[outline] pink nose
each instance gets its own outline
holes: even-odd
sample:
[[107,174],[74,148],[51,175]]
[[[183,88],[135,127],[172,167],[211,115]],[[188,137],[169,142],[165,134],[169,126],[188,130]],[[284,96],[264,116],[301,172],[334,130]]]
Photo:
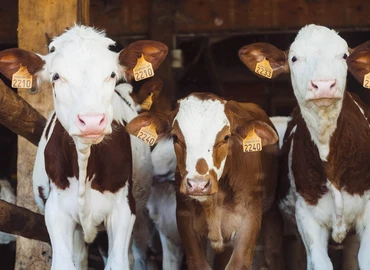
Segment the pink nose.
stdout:
[[188,179],[187,178],[186,186],[187,192],[188,194],[201,195],[205,195],[210,193],[211,191],[211,179],[207,177],[198,177],[200,178]]
[[106,114],[86,113],[88,114],[78,114],[77,116],[76,123],[83,135],[102,135],[107,124],[107,119]]
[[314,94],[315,94],[315,98],[333,98],[334,94],[337,89],[336,84],[336,80],[312,80],[311,83],[311,89]]

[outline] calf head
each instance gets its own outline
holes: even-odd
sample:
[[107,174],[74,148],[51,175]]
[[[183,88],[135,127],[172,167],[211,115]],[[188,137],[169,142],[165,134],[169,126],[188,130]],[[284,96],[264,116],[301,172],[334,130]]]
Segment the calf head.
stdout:
[[235,101],[226,101],[213,94],[207,93],[194,93],[178,101],[178,107],[167,115],[164,115],[159,113],[147,112],[141,114],[134,119],[127,125],[126,130],[133,135],[137,135],[141,128],[153,124],[156,128],[158,138],[172,136],[177,160],[177,167],[181,177],[180,184],[180,192],[191,196],[196,199],[203,200],[205,195],[215,194],[218,190],[218,182],[223,175],[226,161],[233,144],[240,144],[239,151],[243,152],[242,145],[242,141],[253,128],[256,133],[262,140],[262,145],[274,144],[278,139],[277,135],[273,129],[266,123],[248,118],[243,118],[239,116],[239,112],[242,108]]
[[151,63],[155,70],[167,55],[167,48],[164,44],[153,41],[138,41],[131,44],[118,53],[113,52],[108,48],[116,43],[105,36],[104,32],[100,32],[93,28],[84,26],[76,25],[54,39],[49,45],[49,54],[41,55],[19,49],[11,49],[0,52],[0,71],[10,79],[14,73],[18,71],[20,65],[25,66],[38,84],[42,81],[47,81],[52,84],[54,105],[58,119],[69,134],[76,140],[84,144],[95,144],[101,142],[105,135],[112,132],[111,124],[113,116],[112,98],[116,82],[122,78],[129,82],[133,76],[133,71],[138,59],[143,55],[146,60]]
[[257,64],[266,58],[269,62],[273,72],[272,77],[276,77],[281,74],[290,72],[293,89],[298,102],[301,107],[311,107],[314,105],[318,107],[327,107],[343,99],[346,83],[347,67],[346,60],[349,54],[349,49],[346,41],[342,38],[334,31],[322,26],[313,25],[309,25],[302,28],[291,45],[289,51],[284,52],[275,47],[270,44],[264,43],[257,43],[245,46],[239,50],[239,56],[243,63],[250,69],[254,71]]

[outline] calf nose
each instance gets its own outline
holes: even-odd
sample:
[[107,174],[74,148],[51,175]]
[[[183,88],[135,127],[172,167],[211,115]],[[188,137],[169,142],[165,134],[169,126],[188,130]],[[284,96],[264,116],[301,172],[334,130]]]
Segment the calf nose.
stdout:
[[76,121],[77,125],[82,133],[82,134],[86,135],[93,134],[97,135],[98,134],[103,134],[104,130],[106,127],[107,123],[107,119],[106,114],[86,113],[88,114],[78,114],[77,117]]
[[211,186],[212,186],[210,178],[204,177],[198,177],[200,178],[195,178],[189,179],[188,177],[186,184],[187,193],[190,195],[205,195],[210,193],[211,191]]
[[332,97],[336,89],[336,80],[311,80],[311,90],[315,93],[316,97],[321,98],[328,98]]

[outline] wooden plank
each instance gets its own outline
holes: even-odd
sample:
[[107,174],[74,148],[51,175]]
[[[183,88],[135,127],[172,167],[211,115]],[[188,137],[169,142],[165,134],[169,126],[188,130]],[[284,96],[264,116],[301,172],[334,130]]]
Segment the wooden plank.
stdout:
[[29,104],[21,97],[15,93],[10,89],[0,80],[0,123],[15,133],[27,139],[28,141],[37,146],[41,136],[43,130],[46,123],[46,118],[44,117]]
[[[265,1],[251,0],[247,1],[233,0],[198,0],[194,1],[181,1],[178,11],[174,14],[175,18],[175,34],[194,34],[207,33],[212,36],[222,33],[227,33],[231,34],[240,33],[294,31],[309,23],[315,23],[338,29],[370,29],[370,7],[367,0],[339,0],[335,1],[327,0],[310,1],[304,0],[293,1],[289,0],[275,0]],[[148,36],[153,25],[148,19],[152,14],[149,14],[151,1],[147,0],[116,0],[117,4],[115,9],[109,10],[106,5],[108,1],[101,1],[95,0],[91,6],[91,21],[95,26],[107,29],[107,33],[114,38],[122,38],[126,36]],[[168,18],[163,16],[156,18],[156,23],[160,24]],[[167,0],[161,0],[159,6],[166,5]]]
[[17,33],[18,13],[18,2],[16,1],[0,0],[0,45],[10,45],[17,44]]
[[[59,35],[64,31],[66,27],[72,26],[74,22],[78,22],[78,14],[88,14],[82,11],[78,13],[78,7],[86,7],[83,1],[80,3],[76,0],[53,1],[43,0],[19,0],[19,10],[18,43],[20,48],[31,51],[43,54],[47,54],[47,43],[45,33],[50,37]],[[18,168],[17,205],[25,207],[33,211],[38,210],[34,202],[31,180],[32,172],[36,151],[36,147],[20,136],[18,142]],[[49,245],[35,241],[19,237],[17,238],[16,259],[16,264],[15,269],[50,269],[51,250]],[[44,84],[36,94],[31,94],[26,90],[19,89],[18,92],[23,98],[44,116],[48,116],[53,107],[52,102],[51,90],[49,84]]]

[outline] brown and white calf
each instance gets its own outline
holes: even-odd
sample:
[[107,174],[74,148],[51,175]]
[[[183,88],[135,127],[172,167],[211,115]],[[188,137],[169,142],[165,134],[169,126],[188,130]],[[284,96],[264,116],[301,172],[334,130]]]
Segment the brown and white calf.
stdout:
[[[152,167],[150,155],[150,147],[126,132],[124,125],[138,114],[135,108],[129,105],[135,103],[125,101],[121,92],[123,85],[114,87],[120,78],[129,81],[133,76],[133,69],[141,55],[156,69],[167,54],[167,48],[164,44],[153,41],[139,41],[131,44],[119,53],[112,52],[109,47],[115,43],[102,32],[90,27],[76,25],[49,43],[49,53],[44,56],[18,49],[12,49],[0,52],[0,71],[9,78],[19,69],[20,65],[25,66],[33,76],[34,82],[48,81],[52,84],[55,112],[50,116],[40,142],[36,158],[33,176],[33,182],[36,201],[41,210],[45,210],[45,218],[53,249],[52,269],[87,269],[85,240],[88,244],[94,240],[99,226],[104,225],[108,233],[109,253],[106,269],[129,269],[128,257],[131,235],[134,223],[139,236],[146,226],[140,219],[144,215],[146,203],[149,196],[152,176]],[[133,234],[134,246],[135,266],[140,268],[140,239]],[[147,239],[142,242],[145,247]]]
[[362,240],[358,256],[360,269],[370,269],[370,169],[367,165],[370,157],[370,129],[369,125],[370,109],[356,96],[346,91],[347,63],[355,76],[364,76],[369,70],[369,47],[360,46],[351,50],[345,41],[334,31],[322,26],[308,25],[300,30],[287,53],[267,43],[256,43],[244,47],[238,52],[242,60],[253,72],[258,62],[267,58],[273,71],[272,78],[282,73],[290,73],[293,89],[299,106],[294,110],[286,131],[283,148],[284,162],[280,208],[289,217],[297,223],[299,232],[305,245],[307,258],[307,269],[324,270],[333,269],[327,250],[329,235],[338,243],[342,242],[349,230],[355,229]]
[[[194,93],[178,101],[178,107],[168,115],[156,113],[145,113],[141,114],[129,123],[126,128],[130,134],[138,134],[141,128],[153,124],[156,128],[159,138],[172,134],[177,161],[178,174],[176,174],[177,224],[185,252],[187,263],[189,269],[210,269],[210,263],[206,260],[205,246],[208,239],[213,249],[219,252],[225,251],[231,248],[232,252],[226,263],[226,269],[251,269],[253,254],[256,240],[260,231],[262,215],[270,210],[271,216],[278,215],[278,211],[272,211],[274,204],[276,184],[276,156],[278,137],[266,113],[256,105],[251,103],[240,103],[233,101],[226,101],[213,94],[207,93]],[[280,250],[279,238],[283,235],[279,231],[280,223],[267,223],[277,227],[269,231],[270,246],[265,248],[268,269],[278,269],[277,262],[277,254]],[[261,138],[263,149],[259,152],[243,152],[243,139],[253,131]],[[278,241],[272,243],[272,238]]]

